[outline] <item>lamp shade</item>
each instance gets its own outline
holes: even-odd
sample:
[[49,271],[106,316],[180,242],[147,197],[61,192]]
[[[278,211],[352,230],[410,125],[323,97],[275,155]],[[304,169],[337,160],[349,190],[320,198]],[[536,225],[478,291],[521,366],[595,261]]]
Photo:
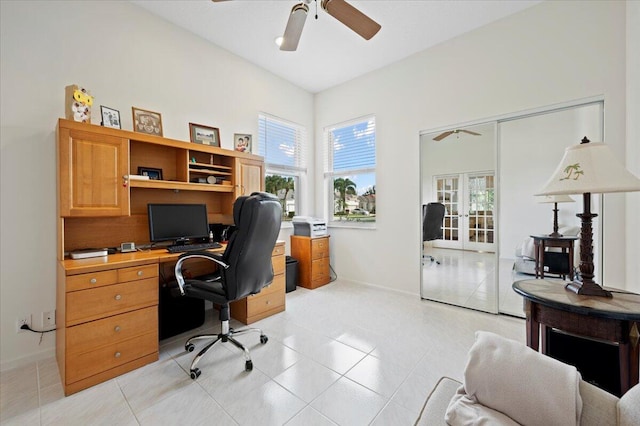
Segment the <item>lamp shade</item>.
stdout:
[[574,202],[575,200],[569,196],[564,194],[559,194],[561,195],[550,195],[540,196],[537,198],[537,202],[540,203],[557,203]]
[[632,174],[616,159],[608,145],[600,142],[592,142],[571,146],[566,148],[563,158],[550,179],[536,195],[549,195],[620,192],[640,191],[640,180]]

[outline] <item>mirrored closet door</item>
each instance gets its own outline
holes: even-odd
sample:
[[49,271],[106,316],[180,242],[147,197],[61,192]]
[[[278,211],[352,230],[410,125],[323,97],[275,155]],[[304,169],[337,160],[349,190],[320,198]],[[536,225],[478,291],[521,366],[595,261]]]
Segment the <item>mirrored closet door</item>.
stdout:
[[[578,143],[585,136],[595,142],[603,139],[603,101],[594,101],[544,109],[524,114],[515,114],[471,125],[459,126],[422,132],[420,136],[421,176],[421,210],[427,203],[438,202],[446,206],[442,224],[442,237],[438,239],[424,238],[424,226],[420,231],[423,236],[421,255],[422,275],[421,292],[422,298],[494,313],[503,313],[523,317],[522,300],[510,287],[515,280],[533,278],[529,249],[532,235],[548,234],[553,231],[553,204],[544,203],[533,195],[541,188],[560,162],[565,148]],[[576,214],[582,211],[582,200],[578,195],[573,203],[558,204],[558,219],[560,227],[568,233],[577,233],[581,224]],[[599,221],[594,221],[594,257],[596,279],[602,279],[602,235]],[[601,196],[592,195],[592,212],[599,213],[602,207]],[[579,265],[579,245],[577,241],[574,264]]]

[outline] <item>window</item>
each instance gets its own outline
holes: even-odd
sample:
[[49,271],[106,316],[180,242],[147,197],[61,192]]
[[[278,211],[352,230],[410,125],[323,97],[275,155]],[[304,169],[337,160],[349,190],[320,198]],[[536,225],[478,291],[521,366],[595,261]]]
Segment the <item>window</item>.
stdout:
[[325,179],[329,196],[329,204],[328,209],[330,221],[337,223],[375,223],[376,209],[375,169],[376,165],[375,118],[371,116],[344,123],[325,129],[325,138],[327,142],[325,161]]
[[281,200],[284,221],[290,221],[299,209],[299,194],[300,180],[306,176],[306,163],[304,153],[306,146],[306,131],[303,126],[264,114],[259,114],[258,154],[265,158],[265,191],[274,194]]

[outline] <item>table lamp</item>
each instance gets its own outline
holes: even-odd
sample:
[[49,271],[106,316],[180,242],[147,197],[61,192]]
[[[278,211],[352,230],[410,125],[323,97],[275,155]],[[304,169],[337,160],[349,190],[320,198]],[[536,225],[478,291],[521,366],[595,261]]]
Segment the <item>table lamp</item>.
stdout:
[[563,158],[551,177],[537,195],[558,195],[583,194],[583,213],[577,215],[581,220],[580,247],[580,273],[581,281],[575,281],[567,284],[566,289],[581,295],[612,297],[612,293],[604,289],[593,280],[594,274],[592,231],[592,219],[598,215],[590,212],[591,193],[604,193],[640,191],[640,180],[632,174],[616,159],[608,145],[600,142],[591,143],[585,136],[579,144],[566,148]]
[[567,202],[575,202],[572,198],[567,195],[562,194],[560,195],[545,195],[537,201],[540,203],[554,203],[554,213],[553,232],[548,236],[553,237],[562,237],[563,235],[558,232],[558,209],[557,204]]

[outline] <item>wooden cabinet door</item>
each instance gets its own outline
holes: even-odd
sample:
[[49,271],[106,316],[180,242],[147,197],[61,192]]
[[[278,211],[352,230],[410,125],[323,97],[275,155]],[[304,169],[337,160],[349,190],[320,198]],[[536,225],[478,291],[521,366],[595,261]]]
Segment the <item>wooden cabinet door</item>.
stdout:
[[126,185],[123,177],[129,174],[128,167],[128,139],[77,130],[59,128],[59,135],[59,200],[60,216],[65,217],[92,216],[124,216],[129,215],[129,189]]
[[237,159],[237,171],[236,178],[237,176],[236,196],[249,195],[253,192],[259,191],[263,191],[264,185],[264,166],[262,161],[243,159]]

